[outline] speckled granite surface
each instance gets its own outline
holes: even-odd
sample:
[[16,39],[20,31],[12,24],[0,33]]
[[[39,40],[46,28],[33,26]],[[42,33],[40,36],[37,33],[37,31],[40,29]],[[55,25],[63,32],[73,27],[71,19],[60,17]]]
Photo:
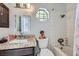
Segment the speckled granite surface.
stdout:
[[0,50],[11,49],[19,48],[30,47],[35,47],[36,45],[36,41],[34,40],[30,41],[24,40],[16,40],[13,42],[9,42],[1,44],[0,45]]

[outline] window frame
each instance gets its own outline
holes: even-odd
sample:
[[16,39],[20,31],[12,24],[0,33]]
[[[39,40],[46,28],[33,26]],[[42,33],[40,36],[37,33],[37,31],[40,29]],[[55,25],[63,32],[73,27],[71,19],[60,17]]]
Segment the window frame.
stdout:
[[[15,30],[16,28],[15,32],[25,35],[29,33],[30,33],[31,29],[31,16],[27,15],[15,15]],[[28,32],[19,31],[20,27],[19,29],[20,26],[19,24],[20,22],[20,18],[22,21],[22,17],[28,17],[28,23],[29,21],[28,26]],[[21,25],[21,31],[22,29],[22,23]],[[18,23],[17,24],[17,22],[18,22]]]
[[[47,9],[45,8],[39,8],[36,13],[36,18],[40,19],[40,21],[47,21],[49,18],[49,13]],[[43,13],[43,17],[40,17],[40,11],[43,11],[42,15]],[[37,17],[37,15],[38,15],[38,16]],[[47,16],[47,17],[46,18],[46,16]],[[44,20],[41,20],[42,19]]]
[[[30,21],[31,17],[26,15],[22,15],[21,17],[28,17],[28,32],[25,32],[28,33],[31,31],[31,19]],[[22,26],[22,25],[21,24],[21,26]],[[25,33],[24,33],[24,34],[25,34]]]

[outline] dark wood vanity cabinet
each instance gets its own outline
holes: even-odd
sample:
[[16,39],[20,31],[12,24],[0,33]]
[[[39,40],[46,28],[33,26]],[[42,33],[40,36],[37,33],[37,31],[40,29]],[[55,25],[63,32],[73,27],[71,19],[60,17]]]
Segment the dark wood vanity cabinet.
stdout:
[[0,27],[5,28],[9,27],[9,8],[2,3],[0,3]]
[[35,47],[26,47],[24,48],[20,48],[10,49],[0,50],[0,56],[35,56],[36,55],[35,52]]

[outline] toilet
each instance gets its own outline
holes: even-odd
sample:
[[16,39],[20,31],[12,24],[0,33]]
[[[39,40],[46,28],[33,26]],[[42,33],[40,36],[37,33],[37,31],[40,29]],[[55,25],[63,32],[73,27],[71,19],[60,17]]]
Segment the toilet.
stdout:
[[36,56],[54,56],[54,54],[47,48],[48,46],[48,38],[44,39],[38,39],[38,44],[40,49],[40,53]]

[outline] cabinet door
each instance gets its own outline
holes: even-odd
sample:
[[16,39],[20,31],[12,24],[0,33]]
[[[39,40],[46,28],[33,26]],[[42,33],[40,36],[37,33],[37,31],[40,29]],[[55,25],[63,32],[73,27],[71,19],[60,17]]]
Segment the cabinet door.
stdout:
[[33,48],[29,47],[31,48],[24,48],[14,49],[4,50],[0,50],[0,56],[26,56],[24,55],[28,56],[32,55],[33,56],[34,55],[33,50]]

